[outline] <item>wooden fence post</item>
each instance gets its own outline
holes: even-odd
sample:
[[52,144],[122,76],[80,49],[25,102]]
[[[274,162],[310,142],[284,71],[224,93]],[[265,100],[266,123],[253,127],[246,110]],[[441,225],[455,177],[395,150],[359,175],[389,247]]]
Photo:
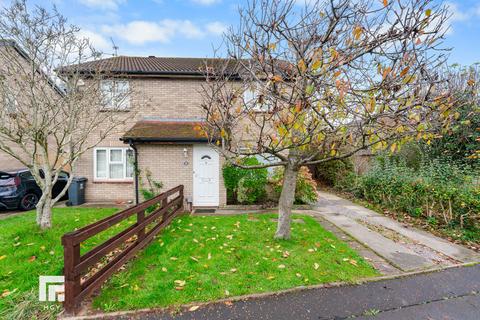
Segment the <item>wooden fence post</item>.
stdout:
[[81,292],[80,275],[75,275],[75,267],[80,261],[80,245],[78,244],[73,245],[70,239],[65,236],[63,240],[64,244],[64,274],[65,280],[64,287],[65,291],[64,294],[65,298],[64,303],[64,307],[67,314],[75,314],[78,306],[75,300],[77,296]]
[[[145,219],[145,210],[143,210],[137,213],[137,224],[138,224],[142,223]],[[137,235],[137,242],[141,242],[145,237],[145,227],[140,230],[139,231]]]
[[181,205],[179,209],[179,210],[183,212],[184,210],[184,187],[182,184],[180,189],[179,194],[181,198]]

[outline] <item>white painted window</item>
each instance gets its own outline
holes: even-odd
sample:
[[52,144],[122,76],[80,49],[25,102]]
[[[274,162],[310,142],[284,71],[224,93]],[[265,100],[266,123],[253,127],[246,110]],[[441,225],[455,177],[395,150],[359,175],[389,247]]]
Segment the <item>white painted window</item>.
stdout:
[[102,80],[100,84],[100,89],[104,100],[104,104],[105,109],[118,110],[125,110],[129,109],[130,105],[130,96],[129,98],[130,88],[128,80]]
[[246,87],[243,93],[244,104],[250,108],[257,112],[265,112],[269,111],[270,107],[269,103],[262,95],[262,87],[258,84],[253,84]]
[[133,150],[128,148],[96,148],[94,151],[94,163],[95,179],[104,180],[119,180],[132,179],[134,175],[133,154]]

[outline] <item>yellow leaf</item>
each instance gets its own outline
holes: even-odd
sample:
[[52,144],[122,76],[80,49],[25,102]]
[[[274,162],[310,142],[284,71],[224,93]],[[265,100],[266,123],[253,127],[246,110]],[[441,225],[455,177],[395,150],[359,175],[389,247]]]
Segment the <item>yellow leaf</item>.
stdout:
[[268,49],[271,50],[275,50],[276,48],[276,44],[274,43],[272,43],[268,45]]
[[317,270],[319,269],[319,264],[318,263],[314,263],[314,269]]
[[307,68],[307,67],[303,59],[301,59],[298,64],[298,68],[299,68],[301,72],[305,72]]
[[185,286],[186,282],[187,281],[181,280],[174,280],[174,282],[177,286],[181,287]]
[[355,40],[359,40],[362,34],[363,30],[361,26],[356,26],[353,31],[353,33]]
[[2,260],[6,258],[6,255],[2,255],[1,257],[0,255],[0,260]]
[[397,147],[397,145],[398,144],[395,143],[391,144],[390,149],[391,152],[394,153]]
[[313,61],[312,68],[314,71],[318,69],[322,66],[322,61],[320,60],[316,60],[314,63]]
[[229,296],[230,294],[229,290],[225,290],[225,295]]
[[277,267],[280,269],[285,269],[286,266],[283,264],[281,264]]
[[198,306],[193,306],[188,309],[190,311],[195,311],[200,307]]
[[432,12],[432,10],[431,9],[427,9],[425,13],[428,18],[431,14]]
[[168,271],[167,268],[163,267],[161,269],[163,272],[167,272]]

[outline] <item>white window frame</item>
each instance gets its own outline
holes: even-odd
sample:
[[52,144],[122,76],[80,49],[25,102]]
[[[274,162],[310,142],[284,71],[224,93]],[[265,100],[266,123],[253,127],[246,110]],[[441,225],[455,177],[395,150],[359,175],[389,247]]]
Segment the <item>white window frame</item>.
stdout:
[[254,112],[269,112],[270,110],[270,106],[266,103],[265,102],[261,105],[257,103],[258,97],[260,94],[260,86],[257,82],[252,85],[248,85],[243,92],[243,98],[245,105],[252,108]]
[[[134,169],[132,169],[132,177],[127,177],[127,168],[128,164],[127,151],[130,150],[134,152],[132,148],[118,147],[99,147],[94,149],[94,180],[99,181],[132,181],[134,177]],[[106,151],[106,173],[107,177],[97,177],[97,151]],[[110,178],[110,164],[123,164],[123,178]],[[112,150],[122,150],[122,161],[111,161],[110,154]]]
[[[115,110],[122,111],[130,109],[130,98],[129,94],[130,86],[130,82],[125,79],[105,79],[100,81],[100,89],[103,99],[108,99],[108,100],[103,107],[104,110]],[[118,90],[119,84],[125,85],[125,92],[119,92]],[[112,89],[108,91],[104,90],[104,87],[108,85]]]

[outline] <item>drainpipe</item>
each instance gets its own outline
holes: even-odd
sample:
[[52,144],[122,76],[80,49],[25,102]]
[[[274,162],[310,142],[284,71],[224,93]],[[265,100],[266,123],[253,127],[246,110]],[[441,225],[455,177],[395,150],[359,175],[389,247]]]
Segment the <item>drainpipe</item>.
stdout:
[[137,148],[131,139],[130,141],[129,139],[129,146],[133,149],[134,153],[134,173],[135,177],[134,181],[135,187],[135,203],[136,205],[139,204],[139,181],[138,172],[139,174],[138,167],[138,152]]

